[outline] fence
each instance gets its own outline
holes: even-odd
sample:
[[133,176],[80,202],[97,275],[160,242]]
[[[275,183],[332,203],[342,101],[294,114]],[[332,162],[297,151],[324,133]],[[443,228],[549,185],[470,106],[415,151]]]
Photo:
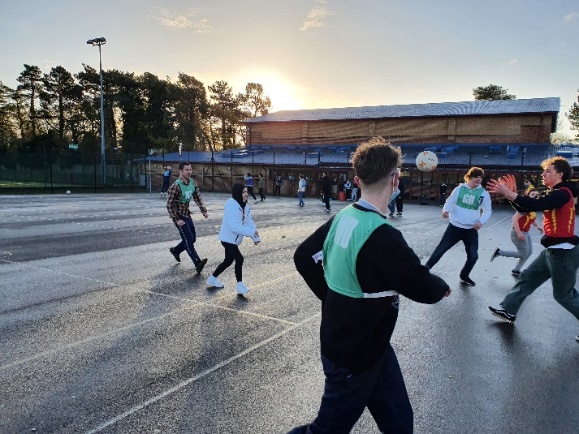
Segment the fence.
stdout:
[[144,156],[120,154],[106,155],[104,181],[100,153],[68,152],[59,154],[14,152],[0,153],[0,194],[31,192],[53,193],[70,189],[90,191],[144,191],[147,187],[147,176],[146,167],[143,163]]

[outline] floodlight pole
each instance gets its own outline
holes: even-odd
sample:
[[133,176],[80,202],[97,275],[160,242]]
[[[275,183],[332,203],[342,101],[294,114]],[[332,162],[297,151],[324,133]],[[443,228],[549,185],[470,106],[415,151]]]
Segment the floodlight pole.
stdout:
[[94,46],[98,46],[99,50],[99,64],[100,86],[100,111],[101,133],[101,158],[102,180],[103,186],[106,185],[106,170],[105,145],[104,122],[104,108],[103,85],[102,56],[102,52],[101,49],[102,45],[106,44],[106,39],[102,37],[87,40],[87,44]]

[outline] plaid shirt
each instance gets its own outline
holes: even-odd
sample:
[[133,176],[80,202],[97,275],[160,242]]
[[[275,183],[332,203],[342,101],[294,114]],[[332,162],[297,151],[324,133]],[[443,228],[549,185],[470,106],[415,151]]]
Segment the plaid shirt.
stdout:
[[[172,220],[175,223],[183,217],[189,217],[191,214],[189,207],[189,203],[181,203],[180,199],[182,192],[178,183],[174,182],[168,189],[167,209]],[[200,194],[198,186],[194,180],[191,177],[189,181],[195,183],[195,191],[193,195],[193,199],[199,208],[202,214],[208,213]]]

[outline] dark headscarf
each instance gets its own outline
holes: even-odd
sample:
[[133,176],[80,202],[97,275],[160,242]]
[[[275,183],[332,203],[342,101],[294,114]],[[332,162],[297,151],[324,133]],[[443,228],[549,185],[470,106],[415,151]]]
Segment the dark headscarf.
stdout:
[[232,189],[232,197],[239,203],[242,208],[245,208],[246,203],[248,203],[243,200],[243,196],[242,194],[245,187],[244,185],[240,183],[235,183]]

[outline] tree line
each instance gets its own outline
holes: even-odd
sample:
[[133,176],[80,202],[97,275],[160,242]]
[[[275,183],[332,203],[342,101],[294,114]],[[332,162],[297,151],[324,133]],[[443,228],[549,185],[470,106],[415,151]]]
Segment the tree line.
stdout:
[[[145,154],[150,149],[164,149],[166,153],[176,151],[180,142],[183,148],[192,151],[213,151],[235,148],[244,144],[245,136],[244,119],[267,114],[271,106],[270,98],[265,95],[261,84],[248,82],[243,93],[235,94],[227,82],[219,80],[208,86],[191,75],[179,73],[175,83],[169,78],[163,79],[149,72],[138,74],[111,69],[103,72],[103,81],[105,140],[107,152],[134,154]],[[44,73],[36,66],[24,64],[24,69],[17,78],[18,84],[14,90],[0,82],[0,151],[35,152],[57,151],[62,152],[68,149],[70,144],[78,145],[79,150],[91,152],[100,150],[100,72],[84,63],[82,71],[73,74],[60,65]]]

